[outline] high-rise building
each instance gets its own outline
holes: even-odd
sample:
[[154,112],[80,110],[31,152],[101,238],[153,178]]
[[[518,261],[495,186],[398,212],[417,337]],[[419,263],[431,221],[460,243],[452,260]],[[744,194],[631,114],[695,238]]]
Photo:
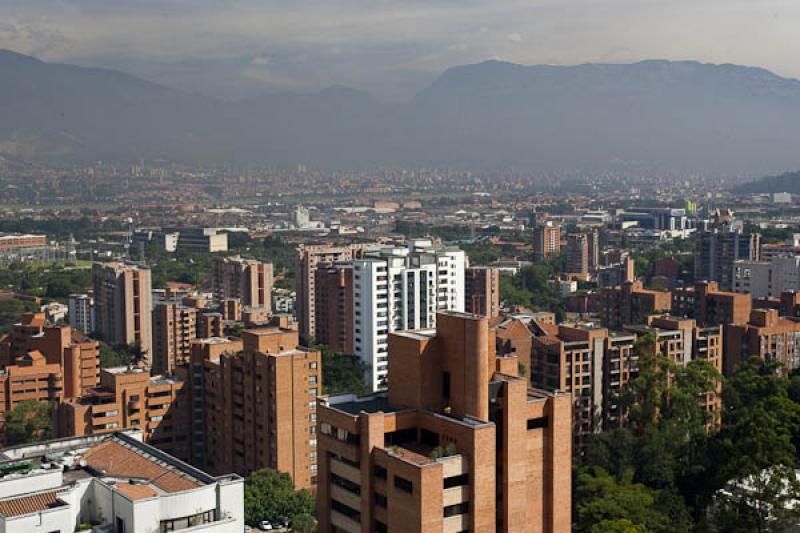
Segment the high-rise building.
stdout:
[[318,343],[327,345],[330,351],[337,353],[353,354],[353,268],[351,264],[326,264],[320,266],[316,272],[315,308],[316,314],[314,339]]
[[667,291],[646,290],[640,281],[626,282],[619,286],[603,288],[599,294],[600,302],[600,317],[603,325],[613,330],[620,330],[627,325],[645,322],[648,316],[656,313],[670,311],[672,303],[671,293]]
[[785,373],[800,368],[800,319],[793,317],[781,317],[777,309],[756,309],[751,312],[749,321],[745,323],[729,324],[725,326],[725,351],[724,372],[727,377],[733,373],[736,365],[745,361],[751,356],[756,355],[769,362],[777,362],[782,365]]
[[271,296],[273,284],[273,269],[271,263],[265,263],[252,259],[246,259],[239,256],[216,257],[213,264],[213,283],[215,299],[222,301],[231,298],[238,298],[243,306],[271,310]]
[[734,263],[739,260],[758,261],[760,257],[760,234],[746,232],[741,221],[734,220],[731,213],[716,213],[713,223],[706,228],[696,233],[695,240],[695,269],[694,276],[695,280],[717,281],[722,289],[731,289],[733,283]]
[[601,430],[608,420],[614,427],[624,416],[618,405],[619,401],[615,394],[622,390],[636,374],[638,368],[633,354],[634,336],[614,333],[590,323],[580,324],[561,324],[546,335],[533,337],[530,359],[532,385],[543,390],[561,390],[571,394],[572,402],[573,444],[576,450],[582,449],[590,435]]
[[94,302],[92,297],[86,294],[70,294],[68,302],[68,314],[69,324],[72,328],[80,331],[90,336],[95,331],[95,319]]
[[214,473],[235,472],[245,475],[256,469],[267,467],[290,474],[297,488],[312,488],[317,478],[316,398],[323,386],[319,352],[298,347],[298,331],[269,327],[242,331],[242,341],[216,338],[198,340],[194,342],[191,366],[186,370],[191,384],[193,459]]
[[145,442],[184,460],[190,459],[189,423],[188,415],[190,407],[187,401],[185,381],[175,376],[152,376],[147,369],[123,367],[104,368],[100,374],[100,386],[80,397],[62,403],[58,415],[61,436],[96,435],[118,431],[124,428],[141,429]]
[[[626,326],[626,330],[639,336],[652,335],[655,341],[653,348],[656,354],[684,366],[694,360],[705,360],[721,374],[723,370],[723,331],[722,326],[698,327],[694,319],[684,319],[665,315],[649,317],[647,325]],[[722,390],[720,381],[715,392],[708,394],[702,401],[710,417],[710,425],[718,424],[721,420]]]
[[436,310],[464,311],[464,286],[465,256],[462,250],[432,246],[430,241],[410,241],[405,248],[386,248],[366,254],[364,258],[353,261],[353,334],[354,352],[368,368],[368,384],[374,391],[385,387],[388,368],[388,333],[396,331],[435,328]]
[[464,311],[472,314],[494,318],[500,315],[500,277],[498,269],[489,267],[468,267],[465,272],[465,304]]
[[161,303],[154,308],[152,324],[153,330],[153,372],[157,374],[172,374],[176,366],[188,362],[191,355],[191,345],[196,337],[198,312],[196,308],[173,303]]
[[144,355],[145,363],[149,366],[152,355],[152,314],[151,273],[149,269],[132,263],[111,262],[93,265],[93,277],[95,308],[95,320],[96,332],[100,339],[111,345],[123,345],[138,344]]
[[363,245],[350,245],[346,246],[302,246],[297,249],[296,264],[296,305],[297,315],[300,326],[300,337],[303,342],[308,343],[313,339],[316,329],[316,313],[315,309],[316,297],[316,278],[315,273],[319,265],[329,263],[333,264],[351,261],[361,255],[367,246]]
[[717,282],[697,282],[694,287],[677,288],[672,290],[671,315],[695,319],[700,326],[710,326],[725,325],[734,323],[743,324],[749,320],[752,304],[752,299],[749,294],[745,294],[720,290]]
[[319,481],[317,489],[317,515],[321,531],[387,532],[469,531],[562,532],[571,530],[571,429],[570,396],[562,393],[549,393],[529,388],[525,379],[517,376],[518,357],[495,355],[495,342],[486,318],[454,312],[439,312],[436,330],[390,333],[389,392],[360,398],[348,395],[320,399],[318,418],[319,450]]
[[580,233],[576,234],[569,234],[567,238],[567,273],[585,278],[588,274],[590,269],[589,242],[589,236],[585,233]]
[[600,250],[601,248],[600,243],[601,239],[600,232],[597,228],[593,228],[587,232],[588,248],[589,270],[594,271],[600,264]]
[[778,297],[785,292],[800,290],[800,256],[777,256],[768,261],[738,261],[734,263],[733,282],[732,291],[748,293],[754,298]]
[[635,281],[635,268],[634,259],[628,256],[623,258],[621,262],[605,266],[599,266],[595,271],[598,288],[602,288],[620,286],[626,283],[631,283]]
[[558,223],[551,221],[546,221],[539,223],[534,227],[533,244],[534,253],[545,258],[560,254],[561,228]]

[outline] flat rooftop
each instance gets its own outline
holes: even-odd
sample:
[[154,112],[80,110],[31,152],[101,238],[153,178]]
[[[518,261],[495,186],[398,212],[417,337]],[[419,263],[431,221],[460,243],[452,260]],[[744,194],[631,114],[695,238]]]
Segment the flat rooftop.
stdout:
[[354,395],[346,395],[331,397],[328,398],[328,406],[334,409],[345,412],[352,415],[358,415],[362,412],[372,413],[379,412],[389,413],[399,411],[399,409],[392,407],[389,403],[388,395],[382,394],[377,394],[377,395],[358,397]]

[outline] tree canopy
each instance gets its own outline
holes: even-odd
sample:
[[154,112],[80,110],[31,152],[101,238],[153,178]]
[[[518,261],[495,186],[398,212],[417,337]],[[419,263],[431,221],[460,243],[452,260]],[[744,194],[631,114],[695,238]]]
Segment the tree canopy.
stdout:
[[[279,472],[268,468],[253,471],[246,479],[244,491],[245,521],[251,525],[256,525],[263,520],[274,521],[283,518],[288,518],[293,522],[303,515],[315,515],[315,503],[314,496],[308,491],[304,489],[296,491],[292,480],[288,474]],[[305,519],[299,518],[301,522]]]
[[32,400],[24,400],[18,404],[6,415],[5,428],[5,441],[6,445],[24,444],[48,439],[52,437],[52,407],[48,402]]

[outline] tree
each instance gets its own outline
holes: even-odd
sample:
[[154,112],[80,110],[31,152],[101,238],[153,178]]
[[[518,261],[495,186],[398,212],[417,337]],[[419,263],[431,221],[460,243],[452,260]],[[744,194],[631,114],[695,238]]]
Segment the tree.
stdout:
[[29,443],[50,439],[52,434],[52,407],[48,402],[32,400],[24,400],[15,406],[6,416],[5,433],[5,444],[12,445]]
[[359,358],[351,355],[330,352],[326,345],[316,345],[315,349],[320,350],[322,357],[323,387],[325,394],[336,394],[351,393],[361,395],[368,394],[370,391],[365,382],[366,366]]
[[673,532],[671,519],[656,508],[656,493],[641,483],[633,483],[633,470],[627,469],[620,478],[616,478],[600,467],[594,467],[579,474],[576,492],[576,528],[578,532],[594,533],[608,531],[627,531],[619,527],[626,526],[628,531],[647,532]]
[[287,517],[293,522],[301,515],[313,515],[315,508],[314,496],[308,491],[304,489],[295,492],[293,481],[289,475],[268,468],[264,468],[253,472],[246,478],[244,492],[245,520],[249,525],[255,525],[265,520],[272,521]]
[[100,368],[108,368],[122,366],[127,366],[130,362],[129,356],[125,347],[113,347],[101,341],[99,343]]
[[294,517],[291,526],[293,531],[297,533],[315,533],[317,530],[317,522],[313,515],[309,514],[301,514]]

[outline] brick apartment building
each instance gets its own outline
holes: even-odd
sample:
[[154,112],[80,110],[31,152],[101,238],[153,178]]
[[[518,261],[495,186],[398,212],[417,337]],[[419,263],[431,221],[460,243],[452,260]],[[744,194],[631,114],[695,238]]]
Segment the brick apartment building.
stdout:
[[222,301],[231,298],[236,298],[240,300],[242,306],[264,309],[270,312],[273,283],[273,267],[271,263],[266,263],[253,259],[246,259],[239,256],[215,257],[213,264],[213,285],[215,300]]
[[236,472],[245,475],[256,469],[267,467],[291,474],[297,488],[312,488],[317,480],[316,396],[321,393],[322,379],[319,352],[298,347],[298,332],[276,327],[243,330],[241,339],[210,338],[196,340],[193,345],[191,366],[180,370],[192,384],[190,392],[193,461],[217,473]]
[[725,356],[724,372],[726,376],[731,375],[736,365],[746,360],[751,356],[758,356],[767,361],[772,361],[781,363],[787,372],[800,367],[800,319],[793,316],[783,318],[776,309],[756,309],[751,312],[749,321],[745,323],[730,324],[725,327]]
[[537,224],[534,228],[533,239],[533,250],[538,256],[546,258],[560,254],[561,238],[561,227],[558,223],[551,221],[545,221]]
[[153,372],[157,374],[173,374],[176,365],[188,362],[191,355],[191,345],[197,334],[197,321],[198,309],[175,303],[161,303],[155,307],[152,313],[153,343]]
[[613,330],[620,330],[627,325],[645,322],[648,316],[656,313],[670,311],[672,303],[671,293],[666,291],[645,290],[641,281],[625,282],[618,287],[608,287],[601,290],[599,294],[600,306],[599,312],[603,326]]
[[132,263],[111,262],[111,263],[95,263],[92,270],[95,306],[95,329],[100,339],[111,345],[129,344],[138,344],[145,355],[144,359],[148,367],[152,361],[152,295],[150,270]]
[[103,369],[100,374],[100,385],[81,397],[63,402],[59,409],[59,433],[63,436],[80,436],[110,433],[126,428],[133,428],[142,430],[143,441],[183,460],[190,460],[188,415],[189,409],[184,380],[173,376],[152,376],[148,370],[140,368],[116,367]]
[[562,532],[571,530],[571,423],[569,394],[551,394],[529,388],[526,379],[517,376],[518,358],[514,356],[498,357],[488,319],[457,312],[439,312],[436,329],[391,333],[389,391],[362,398],[346,395],[319,400],[319,482],[317,490],[318,519],[321,531],[376,532],[396,531],[415,532],[498,531]]
[[500,275],[498,269],[489,267],[470,267],[465,269],[465,303],[464,308],[465,312],[490,318],[494,318],[500,315]]
[[333,264],[327,263],[319,266],[315,273],[315,325],[314,336],[315,342],[327,345],[332,352],[353,354],[353,267],[349,264]]
[[742,324],[747,322],[751,313],[752,300],[750,294],[745,294],[720,290],[717,282],[697,282],[694,287],[678,288],[672,290],[671,314],[678,317],[694,318],[700,326],[712,326],[736,323]]

